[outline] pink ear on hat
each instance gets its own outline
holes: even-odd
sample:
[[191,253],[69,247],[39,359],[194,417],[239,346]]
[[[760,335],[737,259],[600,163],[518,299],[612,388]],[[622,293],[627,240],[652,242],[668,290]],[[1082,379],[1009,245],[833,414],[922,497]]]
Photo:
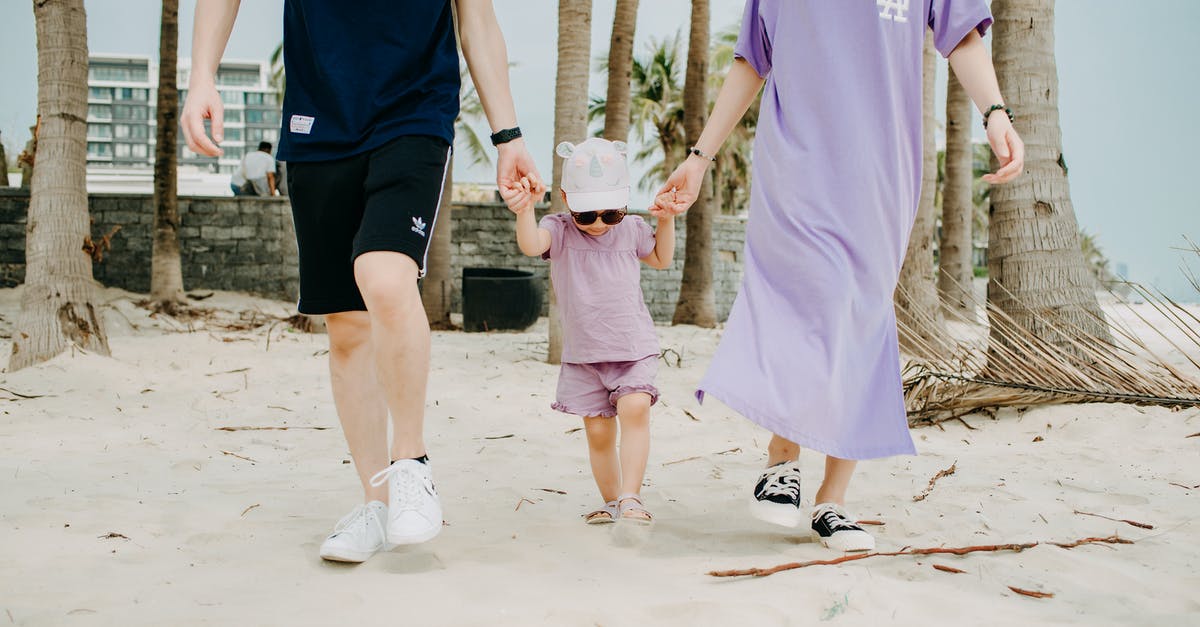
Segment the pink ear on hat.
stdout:
[[583,168],[586,164],[586,160],[581,157],[574,159],[573,166]]
[[614,157],[610,154],[605,154],[600,157],[601,162],[605,165],[609,165]]

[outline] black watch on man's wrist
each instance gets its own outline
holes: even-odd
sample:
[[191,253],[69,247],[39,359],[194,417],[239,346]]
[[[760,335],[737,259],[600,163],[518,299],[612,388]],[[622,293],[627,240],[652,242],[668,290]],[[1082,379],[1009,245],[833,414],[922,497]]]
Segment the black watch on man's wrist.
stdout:
[[502,144],[507,143],[523,136],[519,126],[507,129],[503,129],[494,133],[490,137],[494,146],[498,146]]

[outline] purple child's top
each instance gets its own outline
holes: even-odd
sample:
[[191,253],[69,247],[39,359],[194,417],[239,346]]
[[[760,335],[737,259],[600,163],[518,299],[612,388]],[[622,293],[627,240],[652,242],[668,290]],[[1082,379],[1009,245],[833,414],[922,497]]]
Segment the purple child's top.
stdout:
[[798,444],[839,458],[860,459],[915,453],[904,409],[893,295],[920,197],[922,162],[922,51],[927,28],[932,28],[937,49],[946,56],[973,30],[985,33],[992,20],[985,0],[748,0],[735,53],[766,78],[753,153],[753,178],[742,285],[717,352],[697,394],[711,393],[754,422]]
[[551,260],[551,275],[559,309],[563,335],[562,361],[566,363],[591,363],[635,361],[659,353],[658,342],[652,319],[646,306],[640,284],[640,259],[654,251],[655,239],[650,227],[641,217],[630,215],[599,237],[580,232],[569,213],[545,215],[538,225],[551,234],[551,246],[542,258]]

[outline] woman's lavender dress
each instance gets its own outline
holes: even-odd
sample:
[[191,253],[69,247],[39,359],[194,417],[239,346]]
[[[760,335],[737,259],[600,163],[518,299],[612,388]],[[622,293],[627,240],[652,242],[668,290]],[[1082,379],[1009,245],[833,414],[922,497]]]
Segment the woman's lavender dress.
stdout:
[[696,395],[712,394],[759,425],[802,446],[851,460],[915,453],[903,406],[893,295],[920,196],[922,160],[922,50],[927,26],[932,28],[938,50],[947,56],[973,28],[985,33],[992,20],[985,0],[748,0],[736,52],[766,78],[754,148],[753,180],[742,284],[719,347]]

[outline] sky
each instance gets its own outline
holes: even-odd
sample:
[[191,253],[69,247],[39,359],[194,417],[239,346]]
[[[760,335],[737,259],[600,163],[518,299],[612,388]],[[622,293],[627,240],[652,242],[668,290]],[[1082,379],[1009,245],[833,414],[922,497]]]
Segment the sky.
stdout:
[[[1199,165],[1200,127],[1195,122],[1200,93],[1191,41],[1200,24],[1200,2],[1193,0],[1146,0],[1139,3],[1135,19],[1131,19],[1128,3],[1116,0],[1059,0],[1056,4],[1056,53],[1060,82],[1060,107],[1065,159],[1069,167],[1073,204],[1081,227],[1095,235],[1113,265],[1126,265],[1131,279],[1157,286],[1176,298],[1199,299],[1179,268],[1188,259],[1200,275],[1200,260],[1176,250],[1186,244],[1184,236],[1200,242],[1200,198],[1189,181]],[[531,151],[546,177],[551,172],[556,41],[556,3],[552,0],[494,0],[494,4],[508,44],[514,100]],[[0,75],[0,132],[11,159],[23,146],[36,111],[36,42],[31,2],[18,0],[0,0],[0,41],[4,42],[6,63]],[[88,14],[89,48],[92,52],[157,56],[159,5],[153,0],[84,0]],[[264,61],[281,39],[282,0],[244,0],[225,57]],[[650,39],[685,32],[691,3],[687,0],[642,0],[634,51],[643,50]],[[615,0],[593,0],[592,57],[607,49]],[[740,20],[743,0],[711,0],[713,29],[724,29]],[[192,18],[196,0],[180,0],[180,56],[190,56]],[[491,181],[493,172],[461,162],[456,164],[455,181]],[[591,93],[604,94],[604,77],[592,74]],[[635,190],[633,205],[649,203],[649,195]],[[940,66],[939,93],[944,94],[945,63]]]

